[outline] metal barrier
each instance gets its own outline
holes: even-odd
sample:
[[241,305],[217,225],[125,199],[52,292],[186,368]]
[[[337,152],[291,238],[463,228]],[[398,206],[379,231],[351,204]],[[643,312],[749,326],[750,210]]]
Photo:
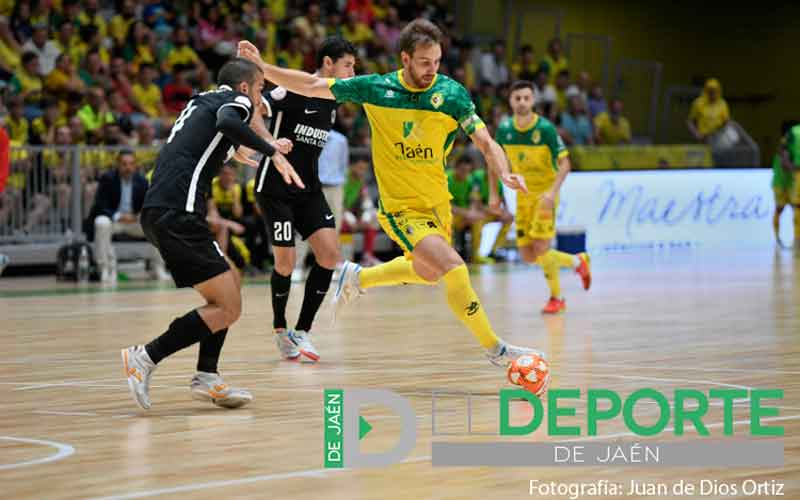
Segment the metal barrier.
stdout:
[[152,168],[157,152],[156,148],[135,148],[115,146],[24,146],[11,148],[9,177],[5,191],[0,194],[0,245],[55,243],[82,238],[82,225],[92,205],[100,176],[106,171],[116,166],[116,158],[119,151],[125,149],[134,151],[140,168],[144,172]]

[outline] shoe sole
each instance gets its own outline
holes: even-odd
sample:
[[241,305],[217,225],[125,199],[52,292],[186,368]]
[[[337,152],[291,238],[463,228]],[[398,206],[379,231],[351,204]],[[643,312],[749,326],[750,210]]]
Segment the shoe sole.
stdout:
[[562,308],[557,311],[548,311],[542,310],[541,313],[543,315],[548,315],[553,316],[561,314],[565,312],[567,308],[563,307],[565,308]]
[[252,396],[248,397],[239,397],[215,398],[204,389],[202,388],[191,388],[193,399],[210,402],[217,406],[225,408],[233,409],[241,407],[249,403],[253,400]]
[[582,263],[585,264],[587,272],[587,276],[585,279],[581,274],[581,278],[583,282],[583,286],[584,290],[588,291],[591,287],[592,279],[590,263],[590,259],[589,255],[584,253],[584,255],[580,258]]
[[135,387],[135,382],[133,381],[133,377],[129,374],[128,357],[128,349],[121,349],[121,356],[123,364],[124,373],[128,384],[131,395],[138,406],[143,409],[147,410],[151,407],[145,405],[138,399]]
[[300,350],[300,354],[303,356],[300,358],[300,362],[310,364],[316,363],[319,361],[320,357],[318,354],[313,352],[304,350]]

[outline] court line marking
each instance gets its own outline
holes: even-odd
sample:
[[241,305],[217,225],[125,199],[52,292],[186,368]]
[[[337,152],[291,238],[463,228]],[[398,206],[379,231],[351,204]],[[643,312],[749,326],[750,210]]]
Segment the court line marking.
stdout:
[[8,436],[0,436],[0,440],[25,443],[30,444],[35,444],[52,447],[57,449],[56,453],[50,455],[42,458],[9,464],[4,464],[0,465],[0,471],[14,469],[28,466],[37,465],[57,461],[72,455],[75,451],[74,447],[67,444],[53,441],[28,438],[19,438]]
[[[359,469],[328,469],[322,468],[255,476],[229,480],[212,481],[201,483],[196,483],[166,488],[146,490],[102,497],[94,497],[89,500],[128,500],[217,488],[238,486],[261,482],[274,481],[302,477],[325,478],[328,474],[353,471]],[[632,432],[619,433],[599,436],[589,436],[568,441],[573,442],[589,441],[601,439],[612,439],[620,437],[635,436]],[[788,416],[778,417],[769,417],[761,419],[762,422],[782,421],[800,419],[800,414]],[[405,464],[430,461],[432,457],[428,455],[409,458],[400,463]],[[724,421],[706,425],[707,428],[716,428],[724,426]],[[740,420],[732,422],[734,426],[750,424],[750,420]],[[675,428],[665,428],[664,432],[669,432]]]

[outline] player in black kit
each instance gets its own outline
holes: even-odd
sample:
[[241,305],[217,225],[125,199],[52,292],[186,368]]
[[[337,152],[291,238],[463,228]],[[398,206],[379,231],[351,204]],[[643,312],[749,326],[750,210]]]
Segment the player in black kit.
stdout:
[[[336,116],[336,101],[305,97],[288,91],[279,86],[264,95],[266,114],[270,121],[271,136],[290,139],[294,147],[286,157],[300,175],[305,187],[276,182],[280,177],[269,158],[262,161],[256,176],[256,196],[272,241],[275,263],[271,278],[271,294],[274,316],[273,327],[278,348],[283,358],[314,362],[318,361],[319,355],[311,342],[310,332],[314,318],[327,293],[335,266],[341,260],[334,216],[322,191],[318,170],[318,160]],[[291,273],[295,266],[295,232],[308,241],[316,261],[310,271],[306,282],[303,304],[294,330],[288,330],[285,314],[291,283]],[[355,49],[351,43],[341,37],[330,37],[323,42],[317,52],[317,73],[320,77],[341,79],[354,76]]]
[[139,406],[147,410],[150,406],[149,381],[156,366],[162,359],[199,341],[198,372],[191,381],[192,396],[225,407],[240,407],[253,399],[249,392],[227,386],[217,372],[217,363],[228,327],[239,318],[241,311],[240,277],[224,256],[209,230],[205,219],[207,202],[212,179],[240,145],[256,150],[270,158],[286,183],[293,182],[302,187],[302,182],[280,151],[290,151],[288,141],[264,141],[249,125],[252,117],[262,112],[263,73],[251,62],[237,58],[226,63],[218,73],[219,90],[202,93],[192,98],[177,119],[156,161],[156,167],[144,201],[141,222],[147,239],[157,247],[169,268],[178,287],[194,287],[208,303],[171,322],[166,332],[146,345],[133,346],[122,350],[124,369],[132,395]]

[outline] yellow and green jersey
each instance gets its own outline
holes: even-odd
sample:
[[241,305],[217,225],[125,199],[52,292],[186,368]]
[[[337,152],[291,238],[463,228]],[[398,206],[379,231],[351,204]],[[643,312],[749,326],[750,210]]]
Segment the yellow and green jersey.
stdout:
[[773,172],[772,183],[772,187],[777,189],[784,190],[791,188],[794,182],[794,178],[791,172],[787,172],[782,165],[782,159],[780,153],[773,156],[772,168]]
[[782,139],[783,145],[786,149],[792,162],[796,166],[800,166],[800,125],[795,125],[788,130]]
[[506,118],[499,124],[495,137],[497,142],[502,145],[506,152],[513,172],[524,176],[527,187],[531,194],[540,194],[550,189],[555,179],[558,168],[557,160],[568,155],[567,150],[554,125],[543,117],[535,115],[533,122],[524,129],[518,126],[513,117]]
[[330,79],[329,86],[337,101],[363,104],[372,131],[372,157],[381,199],[381,209],[387,212],[396,212],[408,209],[429,209],[451,200],[445,170],[446,160],[452,148],[459,126],[469,135],[486,126],[476,113],[468,91],[459,83],[440,73],[426,89],[413,89],[403,80],[403,69],[383,75],[375,74],[340,80]]

